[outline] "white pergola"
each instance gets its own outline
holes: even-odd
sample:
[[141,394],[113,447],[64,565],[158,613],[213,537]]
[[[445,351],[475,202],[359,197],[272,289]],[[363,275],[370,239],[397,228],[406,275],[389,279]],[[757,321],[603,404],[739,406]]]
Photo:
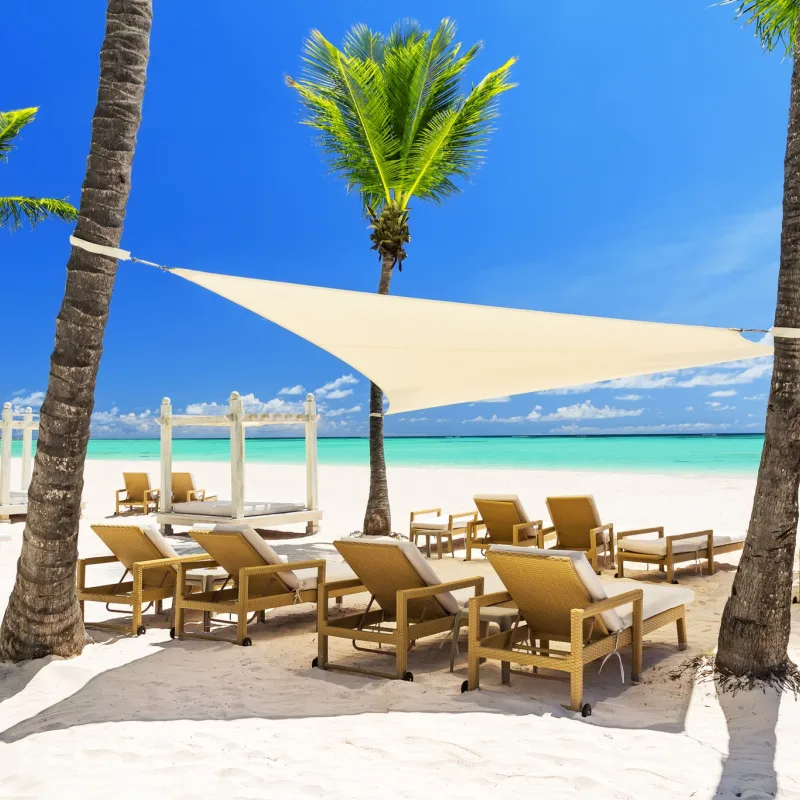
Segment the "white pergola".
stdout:
[[[230,394],[229,413],[221,415],[173,415],[170,398],[164,398],[161,405],[160,424],[160,493],[157,520],[160,525],[192,525],[198,523],[213,524],[245,521],[253,526],[276,525],[305,522],[309,533],[318,532],[322,513],[318,504],[317,413],[315,398],[312,394],[307,394],[303,413],[244,413],[242,399],[237,391]],[[287,424],[304,424],[306,455],[306,503],[302,504],[250,501],[245,501],[245,428]],[[172,493],[172,429],[177,426],[205,426],[228,427],[230,432],[231,501],[197,501],[173,504]]]
[[[14,413],[11,402],[6,402],[3,407],[0,422],[0,522],[8,522],[11,516],[25,514],[27,510],[27,492],[32,472],[32,434],[39,429],[39,421],[34,419],[32,408],[28,407],[21,413]],[[12,491],[11,485],[12,439],[14,430],[22,430],[22,466],[20,491]]]

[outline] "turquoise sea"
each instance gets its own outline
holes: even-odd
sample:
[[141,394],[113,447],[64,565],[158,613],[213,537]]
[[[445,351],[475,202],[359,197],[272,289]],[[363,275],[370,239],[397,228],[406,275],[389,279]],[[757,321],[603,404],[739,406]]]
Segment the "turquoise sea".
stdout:
[[[689,436],[663,436],[528,437],[408,437],[386,438],[386,455],[388,464],[398,466],[440,466],[655,472],[673,472],[756,475],[763,442],[762,435]],[[299,464],[304,460],[304,439],[254,438],[247,441],[247,458],[249,462]],[[89,457],[94,459],[157,460],[159,456],[159,441],[151,439],[127,440],[95,439],[89,443]],[[368,440],[360,438],[325,438],[318,441],[320,463],[335,465],[368,465]],[[227,461],[229,456],[228,439],[174,439],[173,456],[176,461]],[[20,456],[21,442],[14,441],[14,454]]]

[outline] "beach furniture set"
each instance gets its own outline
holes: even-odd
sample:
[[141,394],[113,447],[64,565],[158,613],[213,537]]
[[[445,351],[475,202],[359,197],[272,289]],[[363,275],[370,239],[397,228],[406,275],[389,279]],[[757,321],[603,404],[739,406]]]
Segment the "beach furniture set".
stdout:
[[[592,709],[583,702],[583,666],[629,646],[632,653],[632,679],[637,681],[642,667],[642,636],[675,622],[679,649],[686,647],[685,611],[694,594],[685,588],[601,584],[583,552],[491,544],[486,554],[503,586],[503,591],[484,594],[484,577],[474,576],[443,583],[413,543],[390,537],[347,538],[333,542],[345,564],[331,564],[320,558],[287,564],[248,524],[199,526],[190,533],[205,552],[180,557],[153,524],[91,526],[113,554],[78,561],[78,597],[82,611],[86,601],[121,606],[133,613],[128,632],[138,636],[146,632],[141,620],[146,605],[173,599],[172,638],[224,638],[210,631],[210,622],[231,623],[218,615],[235,617],[236,636],[224,639],[245,646],[252,644],[247,625],[255,620],[263,621],[266,610],[307,602],[317,604],[318,651],[311,666],[410,681],[409,656],[416,642],[442,633],[450,637],[452,672],[460,627],[469,624],[469,673],[461,691],[479,688],[481,663],[487,659],[501,662],[501,681],[507,685],[513,672],[545,668],[569,675],[571,709],[587,715]],[[393,659],[393,669],[383,670],[330,660],[330,639],[351,641],[354,650],[385,655]],[[330,616],[330,602],[358,592],[370,594],[366,608],[354,614]],[[87,567],[113,564],[125,568],[122,577],[116,582],[87,587]],[[188,632],[185,628],[186,611],[203,612],[203,632]],[[91,623],[99,627],[121,628],[110,623]]]
[[[145,515],[157,510],[159,501],[160,489],[151,487],[149,473],[133,473],[123,472],[124,488],[116,491],[115,504],[115,515],[119,515],[122,509],[126,508],[130,511],[138,510]],[[217,500],[217,495],[208,495],[206,490],[197,488],[191,473],[187,472],[173,472],[171,481],[173,502],[212,502]]]
[[[33,432],[38,430],[39,424],[30,407],[19,413],[15,412],[10,402],[5,402],[0,415],[0,522],[9,522],[12,516],[27,514],[27,491],[31,480],[33,459],[32,452]],[[19,490],[12,489],[12,440],[14,431],[21,431],[22,439],[22,466]]]

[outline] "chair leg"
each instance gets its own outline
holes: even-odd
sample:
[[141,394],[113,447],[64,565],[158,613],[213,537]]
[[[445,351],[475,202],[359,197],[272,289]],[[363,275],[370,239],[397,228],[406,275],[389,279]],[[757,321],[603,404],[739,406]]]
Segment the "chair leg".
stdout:
[[408,670],[408,650],[409,652],[408,642],[405,635],[403,635],[398,638],[395,655],[396,663],[396,674],[399,679],[402,679]]
[[437,550],[438,560],[441,560],[443,556],[443,540],[442,542],[443,537],[440,535],[436,535],[437,543]]
[[670,585],[675,582],[674,577],[674,564],[671,559],[666,563],[667,581]]
[[468,534],[465,543],[465,561],[471,561],[471,546]]
[[617,555],[616,566],[616,575],[619,579],[624,577],[624,561],[622,557],[618,551]]
[[570,709],[573,711],[580,711],[583,704],[583,688],[584,672],[583,665],[579,664],[574,666],[570,673]]
[[687,646],[687,636],[685,615],[676,620],[678,643],[678,650],[685,650]]

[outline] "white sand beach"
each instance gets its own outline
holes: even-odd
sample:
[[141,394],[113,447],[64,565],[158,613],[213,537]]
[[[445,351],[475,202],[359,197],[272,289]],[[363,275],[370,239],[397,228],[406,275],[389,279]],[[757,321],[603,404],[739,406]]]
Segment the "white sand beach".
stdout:
[[[678,571],[679,582],[696,593],[688,614],[689,651],[678,653],[672,626],[647,637],[641,684],[621,684],[618,665],[612,659],[598,675],[597,663],[586,669],[585,699],[594,705],[590,718],[563,709],[569,693],[565,682],[514,675],[510,688],[500,685],[499,665],[485,665],[481,691],[459,694],[467,670],[463,647],[454,675],[448,672],[448,652],[437,637],[419,643],[410,656],[413,684],[310,669],[316,650],[313,605],[270,611],[266,624],[252,627],[253,648],[197,640],[171,641],[165,618],[147,615],[147,634],[135,639],[96,630],[80,658],[0,666],[0,797],[246,797],[337,798],[518,797],[535,792],[545,797],[639,798],[800,797],[800,763],[793,755],[800,730],[800,707],[793,697],[759,693],[717,696],[714,686],[674,674],[686,660],[714,647],[721,612],[731,584],[738,553],[719,558],[717,573],[711,578],[689,563]],[[729,477],[393,467],[389,476],[395,530],[406,534],[410,509],[442,505],[446,511],[469,511],[474,492],[518,492],[531,516],[547,518],[544,497],[560,493],[594,493],[603,518],[623,529],[662,524],[674,533],[711,527],[721,532],[744,530],[747,524],[755,480]],[[275,549],[293,559],[337,555],[330,542],[359,528],[369,483],[365,468],[322,466],[319,477],[323,524],[317,536],[275,542]],[[83,557],[107,552],[88,526],[110,517],[123,469],[147,469],[157,484],[157,462],[128,463],[87,461],[84,517],[78,546]],[[303,499],[303,467],[253,464],[247,468],[247,495],[250,499],[284,501]],[[0,525],[0,577],[0,611],[11,591],[23,524]],[[429,562],[443,579],[493,572],[483,558],[464,563],[462,552]],[[199,485],[226,496],[229,476],[226,464],[180,464],[193,471]],[[374,659],[333,643],[333,657]],[[87,620],[109,616],[99,604],[88,604]],[[345,608],[364,607],[366,595],[346,597]],[[789,654],[800,659],[800,639],[795,632]],[[178,551],[194,550],[192,541],[175,538]],[[643,580],[663,582],[663,576],[652,570]],[[631,658],[622,654],[627,679]]]

